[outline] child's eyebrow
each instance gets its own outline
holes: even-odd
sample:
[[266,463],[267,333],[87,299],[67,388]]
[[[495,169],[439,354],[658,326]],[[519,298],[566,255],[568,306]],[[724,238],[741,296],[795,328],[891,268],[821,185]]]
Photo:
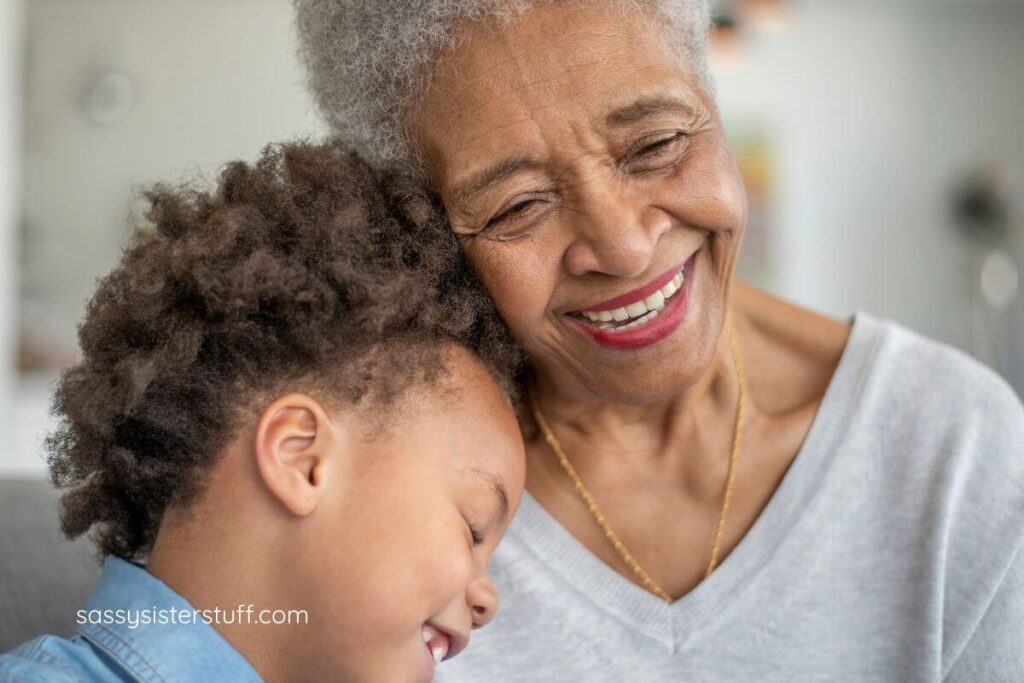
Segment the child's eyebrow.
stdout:
[[467,471],[484,480],[495,494],[498,508],[498,525],[502,524],[507,520],[510,510],[510,506],[507,492],[503,484],[491,473],[481,469],[475,468],[467,468]]

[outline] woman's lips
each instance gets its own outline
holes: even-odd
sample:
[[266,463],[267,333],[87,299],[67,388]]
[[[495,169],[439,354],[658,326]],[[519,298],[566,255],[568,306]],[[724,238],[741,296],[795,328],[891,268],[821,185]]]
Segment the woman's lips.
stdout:
[[[650,322],[622,331],[602,329],[578,316],[570,314],[564,316],[573,326],[600,345],[613,350],[635,350],[656,344],[674,333],[684,320],[689,306],[689,301],[697,273],[695,268],[698,251],[692,255],[686,263],[680,266],[685,274],[681,288],[664,306]],[[663,275],[645,287],[609,301],[614,304],[631,298],[630,304],[644,299],[637,295],[649,289],[652,293],[659,290],[653,286],[666,276]],[[672,278],[678,271],[674,270],[668,272],[669,278],[665,282],[671,282]]]
[[585,311],[606,311],[619,308],[624,308],[635,303],[642,301],[664,287],[668,283],[693,260],[694,254],[687,261],[681,262],[646,285],[642,287],[614,298],[574,312],[579,313]]

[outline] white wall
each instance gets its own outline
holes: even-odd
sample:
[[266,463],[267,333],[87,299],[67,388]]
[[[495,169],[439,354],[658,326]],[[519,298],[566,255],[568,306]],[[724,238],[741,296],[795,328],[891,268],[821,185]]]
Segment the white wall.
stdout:
[[9,416],[15,378],[14,361],[16,332],[17,254],[17,232],[20,204],[21,127],[22,25],[22,0],[0,0],[0,462],[4,461],[4,454],[10,452],[12,422]]
[[[25,293],[30,303],[29,322],[43,331],[48,341],[75,349],[74,326],[93,287],[93,279],[113,266],[127,233],[134,186],[161,180],[181,180],[191,171],[213,172],[229,159],[254,157],[266,143],[313,132],[318,124],[305,92],[302,74],[294,58],[291,3],[286,0],[73,0],[33,0],[29,6],[29,75],[25,210],[33,239],[27,246]],[[91,121],[85,109],[89,88],[99,74],[111,71],[124,74],[134,83],[134,103],[123,119],[105,125]]]
[[[28,90],[26,112],[24,217],[30,226],[28,243],[24,245],[23,318],[34,350],[51,355],[74,353],[76,326],[96,279],[114,265],[129,229],[128,216],[135,206],[135,187],[156,181],[185,179],[200,172],[208,176],[229,159],[254,157],[267,142],[315,134],[321,130],[294,55],[291,2],[284,0],[31,0],[27,7]],[[12,449],[0,453],[0,468],[43,469],[39,446],[43,435],[51,426],[47,405],[54,376],[34,374],[20,378]],[[124,74],[134,83],[134,103],[122,119],[105,125],[91,120],[86,107],[90,82],[108,70]]]
[[[843,318],[858,308],[895,319],[926,334],[968,349],[970,343],[968,252],[950,227],[947,192],[959,173],[984,156],[1015,162],[1024,172],[1024,2],[896,2],[892,0],[815,0],[796,4],[790,23],[782,32],[759,34],[748,51],[748,66],[718,73],[719,99],[727,120],[764,120],[780,139],[782,198],[778,208],[779,236],[773,246],[778,294]],[[1014,378],[1018,391],[1024,390],[1024,348],[1016,348]],[[1024,308],[1019,301],[1015,310],[1019,340],[1024,340]],[[1024,264],[1024,238],[1015,246],[1018,263]]]

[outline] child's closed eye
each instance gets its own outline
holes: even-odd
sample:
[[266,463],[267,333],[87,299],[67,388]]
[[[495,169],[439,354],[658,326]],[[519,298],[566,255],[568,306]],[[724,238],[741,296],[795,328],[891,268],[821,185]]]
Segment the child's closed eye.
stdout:
[[466,523],[470,533],[470,536],[473,546],[478,546],[484,543],[485,537],[483,533],[471,523],[467,519]]

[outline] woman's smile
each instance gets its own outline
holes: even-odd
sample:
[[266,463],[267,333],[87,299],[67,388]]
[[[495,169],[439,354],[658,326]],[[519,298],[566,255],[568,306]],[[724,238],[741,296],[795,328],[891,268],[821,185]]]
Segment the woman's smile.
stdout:
[[696,259],[699,249],[683,264],[672,269],[643,287],[582,311],[568,313],[563,316],[571,328],[578,331],[601,346],[616,350],[633,350],[653,345],[671,336],[684,323],[696,273]]

